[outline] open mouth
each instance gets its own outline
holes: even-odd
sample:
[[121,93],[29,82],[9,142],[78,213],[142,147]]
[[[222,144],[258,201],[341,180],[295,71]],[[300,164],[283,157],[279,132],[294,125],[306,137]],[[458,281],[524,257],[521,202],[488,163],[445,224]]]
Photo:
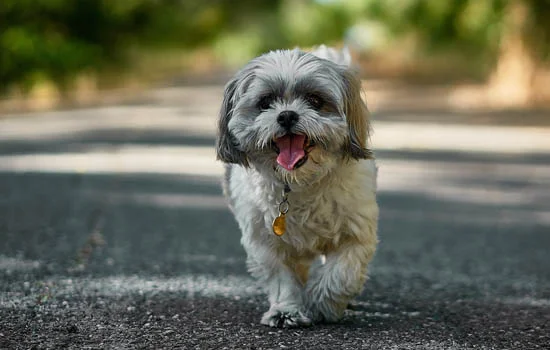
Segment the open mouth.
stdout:
[[275,148],[278,154],[277,159],[277,163],[289,171],[297,169],[306,163],[308,159],[308,155],[311,149],[314,145],[313,141],[309,139],[306,135],[290,133],[278,138],[273,139]]

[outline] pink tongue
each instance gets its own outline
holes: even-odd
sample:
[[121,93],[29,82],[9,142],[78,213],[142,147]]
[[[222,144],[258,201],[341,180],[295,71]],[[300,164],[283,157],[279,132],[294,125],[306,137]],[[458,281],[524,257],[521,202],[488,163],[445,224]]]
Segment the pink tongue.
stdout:
[[305,156],[304,145],[305,139],[305,135],[289,134],[274,140],[280,152],[277,158],[278,164],[282,166],[289,171],[294,169],[295,165]]

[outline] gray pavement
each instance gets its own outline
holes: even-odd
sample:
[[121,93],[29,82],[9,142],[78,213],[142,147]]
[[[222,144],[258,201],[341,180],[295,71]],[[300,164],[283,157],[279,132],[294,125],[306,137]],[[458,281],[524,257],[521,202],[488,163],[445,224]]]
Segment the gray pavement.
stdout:
[[375,122],[374,143],[379,164],[380,243],[365,290],[350,308],[342,322],[305,329],[270,329],[257,323],[267,304],[259,288],[246,273],[238,229],[222,198],[219,183],[222,166],[213,160],[214,129],[221,87],[159,89],[137,104],[10,116],[0,119],[0,349],[133,349],[138,348],[231,349],[550,349],[550,129],[542,127],[467,126],[421,120],[390,120],[391,111]]

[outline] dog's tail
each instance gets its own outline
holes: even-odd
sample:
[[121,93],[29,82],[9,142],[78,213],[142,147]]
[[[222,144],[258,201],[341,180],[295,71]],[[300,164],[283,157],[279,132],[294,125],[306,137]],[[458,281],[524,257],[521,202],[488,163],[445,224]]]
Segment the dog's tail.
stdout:
[[314,49],[311,53],[316,56],[333,62],[337,64],[349,67],[352,65],[352,59],[350,51],[348,47],[346,46],[341,49],[337,49],[332,47],[328,47],[325,45],[321,45]]

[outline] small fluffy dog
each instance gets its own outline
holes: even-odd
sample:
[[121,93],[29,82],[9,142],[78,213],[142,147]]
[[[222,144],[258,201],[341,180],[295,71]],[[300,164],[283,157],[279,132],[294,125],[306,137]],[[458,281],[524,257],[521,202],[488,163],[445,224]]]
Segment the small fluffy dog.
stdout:
[[367,144],[369,125],[367,108],[361,97],[361,82],[349,66],[349,52],[322,47],[312,54],[295,49],[270,52],[250,61],[226,86],[219,122],[216,150],[218,159],[226,163],[224,190],[242,233],[241,241],[247,253],[247,263],[250,273],[260,281],[268,295],[270,306],[260,323],[274,327],[308,326],[316,322],[333,322],[341,318],[350,300],[360,293],[366,280],[367,266],[375,253],[377,238],[376,166]]

